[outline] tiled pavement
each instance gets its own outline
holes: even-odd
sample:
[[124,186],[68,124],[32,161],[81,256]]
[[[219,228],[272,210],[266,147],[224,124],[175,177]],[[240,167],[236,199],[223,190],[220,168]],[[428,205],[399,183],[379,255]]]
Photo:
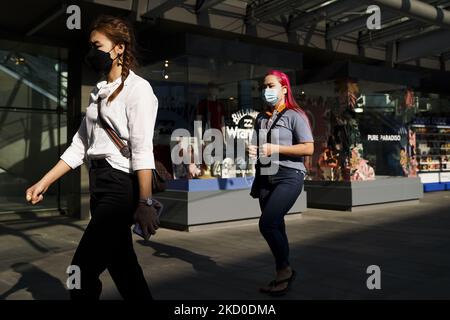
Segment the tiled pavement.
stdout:
[[[310,209],[301,215],[292,215],[287,218],[287,226],[291,250],[291,263],[297,269],[299,276],[292,291],[281,299],[385,299],[450,298],[450,192],[429,193],[417,204],[398,206],[389,206],[356,212],[346,212]],[[265,243],[258,231],[257,220],[248,220],[230,224],[204,226],[194,231],[184,232],[160,229],[155,237],[147,243],[135,237],[135,248],[155,299],[269,299],[256,290],[259,286],[269,281],[273,276],[273,260]],[[67,299],[68,295],[65,289],[66,269],[70,262],[78,241],[87,222],[59,216],[39,217],[30,214],[19,216],[0,217],[0,299]],[[367,275],[366,268],[370,265],[378,265],[381,269],[381,290],[368,290],[366,286]],[[121,299],[107,272],[102,275],[103,287],[102,299]]]

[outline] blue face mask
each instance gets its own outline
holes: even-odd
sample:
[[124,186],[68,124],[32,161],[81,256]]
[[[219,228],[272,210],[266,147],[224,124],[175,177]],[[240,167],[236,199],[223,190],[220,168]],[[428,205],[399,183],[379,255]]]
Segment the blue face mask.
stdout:
[[278,95],[279,91],[280,90],[267,88],[263,90],[262,95],[265,102],[272,106],[274,106],[278,103],[279,99]]

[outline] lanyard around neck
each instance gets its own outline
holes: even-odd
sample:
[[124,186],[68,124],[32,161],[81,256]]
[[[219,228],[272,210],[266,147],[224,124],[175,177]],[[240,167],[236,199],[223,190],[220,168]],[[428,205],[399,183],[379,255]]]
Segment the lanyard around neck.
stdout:
[[[286,107],[286,105],[284,104],[281,105],[275,110],[279,113],[283,111]],[[266,113],[270,118],[273,114],[273,112],[267,111],[266,110]]]

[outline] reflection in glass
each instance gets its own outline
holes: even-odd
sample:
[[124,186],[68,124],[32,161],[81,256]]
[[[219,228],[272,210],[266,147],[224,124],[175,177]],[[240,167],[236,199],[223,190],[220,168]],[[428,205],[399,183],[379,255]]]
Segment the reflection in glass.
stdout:
[[7,41],[1,40],[0,45],[0,198],[0,212],[11,211],[26,211],[40,209],[61,208],[65,206],[65,199],[66,190],[63,177],[59,183],[55,183],[45,194],[46,200],[32,208],[25,202],[24,195],[26,188],[37,182],[59,159],[61,148],[67,141],[65,111],[67,103],[67,81],[68,77],[66,59],[67,51],[61,48]]

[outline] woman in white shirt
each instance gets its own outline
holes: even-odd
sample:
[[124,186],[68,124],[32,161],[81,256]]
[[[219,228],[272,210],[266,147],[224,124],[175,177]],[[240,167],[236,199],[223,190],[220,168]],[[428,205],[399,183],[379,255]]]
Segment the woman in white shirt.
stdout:
[[[26,199],[33,205],[43,200],[43,196],[51,184],[68,172],[86,162],[89,166],[89,179],[91,219],[85,231],[73,258],[72,265],[79,266],[81,273],[81,288],[70,290],[71,299],[99,299],[102,287],[99,276],[107,268],[124,299],[153,299],[136,256],[132,242],[131,225],[135,222],[139,223],[147,239],[158,227],[157,209],[152,199],[151,169],[155,168],[152,142],[158,105],[158,101],[149,83],[131,70],[135,67],[134,44],[134,36],[131,27],[123,19],[107,16],[100,16],[92,25],[90,36],[91,49],[86,57],[86,62],[97,71],[102,73],[107,77],[93,88],[86,114],[69,147],[61,156],[61,160],[38,182],[26,190]],[[104,120],[131,149],[131,159],[124,156],[113,142],[100,122],[97,102],[100,97],[101,116]]]

